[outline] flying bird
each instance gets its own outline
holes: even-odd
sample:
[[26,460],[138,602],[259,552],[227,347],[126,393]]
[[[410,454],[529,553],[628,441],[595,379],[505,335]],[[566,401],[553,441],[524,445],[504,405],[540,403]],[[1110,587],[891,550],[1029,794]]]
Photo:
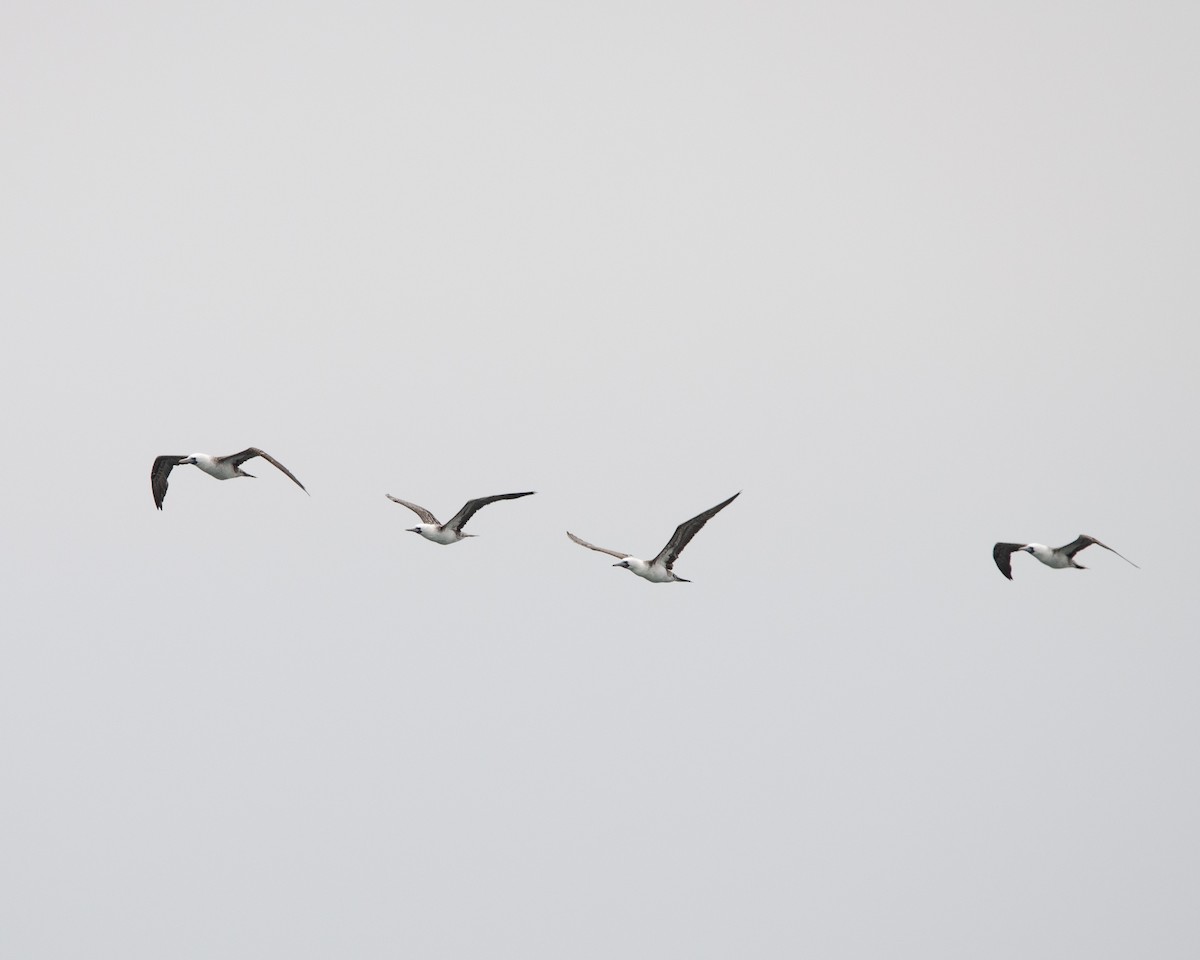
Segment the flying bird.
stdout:
[[653,560],[646,561],[625,553],[596,546],[567,531],[567,536],[574,542],[587,548],[619,558],[620,562],[612,566],[626,568],[635,574],[653,583],[679,582],[691,582],[674,574],[673,565],[685,547],[704,525],[710,519],[740,495],[740,491],[728,499],[679,525],[668,542]]
[[1028,552],[1042,563],[1056,569],[1068,568],[1087,569],[1074,561],[1074,556],[1087,547],[1094,544],[1112,552],[1134,566],[1138,566],[1105,544],[1090,536],[1081,535],[1074,541],[1061,547],[1053,548],[1040,544],[995,543],[993,550],[993,555],[996,565],[1005,577],[1012,580],[1011,555],[1015,552],[1021,551]]
[[194,465],[210,476],[223,480],[239,477],[254,477],[240,468],[242,463],[256,457],[260,457],[279,469],[307,494],[307,490],[287,468],[260,448],[251,447],[237,453],[225,456],[215,457],[202,453],[187,455],[161,455],[154,460],[151,472],[152,491],[156,507],[161,511],[168,487],[168,477],[175,466]]
[[495,495],[469,500],[447,523],[441,524],[431,512],[425,508],[388,494],[386,496],[392,501],[408,508],[418,515],[423,522],[413,528],[407,528],[407,532],[418,533],[426,539],[442,545],[453,544],[467,537],[473,537],[478,535],[462,533],[462,527],[480,508],[496,501],[514,499],[533,495],[533,491]]

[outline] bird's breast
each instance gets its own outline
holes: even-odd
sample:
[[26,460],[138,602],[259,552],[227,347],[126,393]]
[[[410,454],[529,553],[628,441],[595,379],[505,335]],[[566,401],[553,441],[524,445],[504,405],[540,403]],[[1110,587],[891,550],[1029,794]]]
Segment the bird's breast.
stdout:
[[460,539],[453,531],[429,526],[423,525],[421,529],[421,535],[431,541],[443,545],[448,545],[456,542]]
[[227,463],[219,463],[209,459],[197,459],[196,466],[207,474],[217,479],[223,480],[232,478],[237,476],[236,468]]

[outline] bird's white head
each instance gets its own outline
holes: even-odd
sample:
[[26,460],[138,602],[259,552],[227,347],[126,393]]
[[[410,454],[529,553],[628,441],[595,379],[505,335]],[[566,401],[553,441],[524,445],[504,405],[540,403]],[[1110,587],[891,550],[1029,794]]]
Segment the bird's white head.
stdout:
[[425,525],[421,524],[416,526],[412,528],[407,528],[406,532],[411,532],[419,534],[423,534]]
[[185,457],[179,461],[178,465],[192,465],[197,464],[199,454],[194,454]]
[[632,556],[624,558],[613,566],[627,569],[632,573],[643,578],[654,579],[652,572],[654,569],[650,563],[644,560]]

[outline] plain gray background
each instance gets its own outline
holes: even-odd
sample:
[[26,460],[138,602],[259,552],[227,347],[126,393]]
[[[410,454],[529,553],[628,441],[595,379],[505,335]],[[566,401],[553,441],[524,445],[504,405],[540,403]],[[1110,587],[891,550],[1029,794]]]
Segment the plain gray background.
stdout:
[[[1182,3],[34,4],[6,4],[0,28],[4,479],[0,688],[0,954],[16,958],[1195,957],[1200,893],[1196,581],[1198,26],[1196,7]],[[676,566],[693,583],[654,587],[569,542],[563,531],[649,558],[680,522],[739,490],[744,494],[698,536]],[[249,484],[176,470],[163,514],[153,508],[147,474],[158,453],[226,453],[261,445],[298,475],[312,498],[260,461]],[[470,523],[478,538],[444,549],[402,531],[416,521],[388,492],[450,516],[467,498],[529,488],[538,496],[488,507]],[[992,565],[994,540],[1066,541],[1097,535],[1143,568],[1092,547],[1084,571],[1055,571],[1017,555],[1011,584]]]

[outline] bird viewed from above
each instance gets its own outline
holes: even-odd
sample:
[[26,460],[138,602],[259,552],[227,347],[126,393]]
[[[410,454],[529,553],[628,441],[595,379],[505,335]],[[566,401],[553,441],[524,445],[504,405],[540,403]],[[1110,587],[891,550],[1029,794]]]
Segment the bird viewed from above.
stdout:
[[653,560],[646,561],[625,553],[596,546],[567,531],[567,536],[574,542],[595,551],[619,558],[620,562],[612,566],[625,568],[645,579],[655,583],[678,582],[691,582],[674,574],[673,564],[689,542],[710,519],[740,495],[740,491],[728,499],[679,525],[668,542]]
[[478,536],[462,532],[462,527],[482,507],[500,500],[515,499],[532,495],[535,491],[524,492],[495,495],[469,500],[446,524],[440,524],[436,517],[426,508],[387,494],[388,499],[408,508],[417,514],[423,522],[413,528],[407,528],[407,532],[418,533],[426,539],[442,545],[449,545],[467,537]]
[[230,455],[215,457],[202,453],[195,453],[191,455],[160,455],[154,460],[151,473],[152,491],[157,509],[162,510],[168,486],[168,477],[175,466],[194,465],[207,474],[221,480],[253,476],[240,468],[243,463],[256,457],[262,458],[280,470],[307,494],[306,488],[284,465],[259,448],[251,447]]
[[1024,544],[1010,543],[995,543],[993,550],[993,556],[997,566],[1005,577],[1012,581],[1011,557],[1014,552],[1027,552],[1046,565],[1058,569],[1068,568],[1087,569],[1074,561],[1074,556],[1087,547],[1094,544],[1112,552],[1134,566],[1139,566],[1110,547],[1094,538],[1086,535],[1080,535],[1077,539],[1061,547],[1053,548],[1037,543]]

